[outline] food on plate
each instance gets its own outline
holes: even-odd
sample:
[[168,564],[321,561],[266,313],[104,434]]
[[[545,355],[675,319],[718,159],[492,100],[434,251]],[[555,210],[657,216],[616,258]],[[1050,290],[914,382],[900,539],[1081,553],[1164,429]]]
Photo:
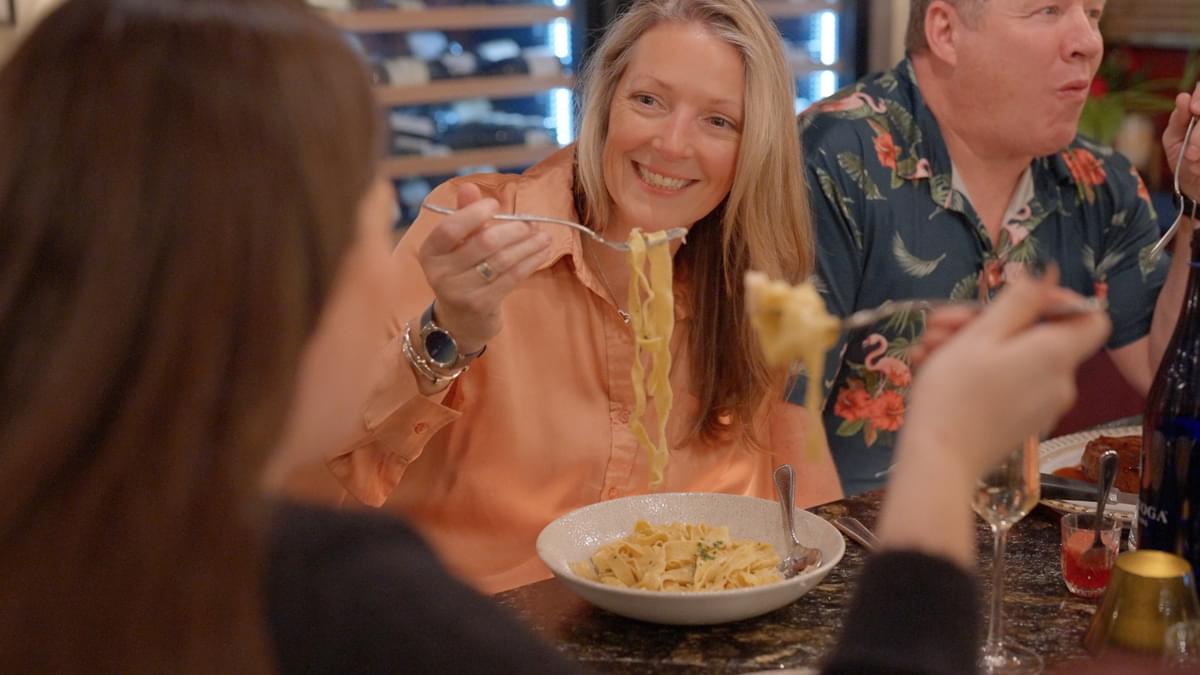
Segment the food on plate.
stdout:
[[589,560],[570,564],[573,572],[587,579],[614,586],[659,591],[704,591],[746,588],[777,582],[784,579],[778,569],[780,557],[770,543],[732,539],[728,527],[703,524],[673,523],[666,525],[654,525],[638,519],[631,535],[600,547]]
[[815,458],[819,456],[823,432],[817,420],[821,419],[821,389],[826,352],[836,343],[840,327],[840,321],[829,313],[815,286],[810,281],[793,286],[781,281],[771,281],[763,272],[747,272],[745,279],[746,307],[768,364],[774,366],[786,366],[799,359],[808,374],[805,403],[810,420],[808,435],[809,456]]
[[1091,440],[1087,443],[1079,464],[1055,469],[1052,475],[1095,483],[1099,478],[1099,459],[1104,452],[1110,449],[1116,450],[1118,454],[1118,470],[1114,485],[1119,491],[1136,493],[1139,491],[1141,436],[1122,436],[1118,437],[1100,436]]
[[1081,465],[1074,465],[1055,469],[1052,473],[1053,475],[1070,479],[1084,481],[1088,480]]
[[1100,436],[1088,442],[1081,460],[1082,468],[1086,479],[1095,482],[1099,476],[1099,460],[1102,454],[1109,449],[1116,450],[1118,454],[1118,469],[1114,487],[1123,492],[1139,492],[1140,472],[1141,436],[1124,436],[1118,437]]
[[[633,434],[650,455],[649,467],[651,487],[661,485],[668,456],[666,430],[673,397],[669,376],[671,368],[670,344],[674,325],[673,266],[670,247],[665,244],[666,232],[645,233],[635,228],[628,239],[629,251],[627,258],[631,268],[628,303],[631,327],[634,334],[634,355],[631,375],[634,391],[635,405],[630,424]],[[653,399],[657,424],[657,441],[652,440],[645,424],[648,396]],[[651,356],[651,368],[648,380],[643,361],[643,352]]]

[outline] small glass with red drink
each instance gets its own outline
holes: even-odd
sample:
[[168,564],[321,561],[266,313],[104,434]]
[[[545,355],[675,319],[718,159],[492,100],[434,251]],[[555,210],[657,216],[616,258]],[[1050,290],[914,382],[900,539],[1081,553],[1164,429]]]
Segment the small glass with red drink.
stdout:
[[1121,530],[1121,523],[1110,516],[1104,516],[1100,529],[1103,550],[1085,554],[1092,546],[1095,534],[1095,514],[1066,514],[1061,521],[1061,562],[1064,581],[1067,587],[1073,594],[1083,597],[1098,597],[1102,595],[1108,583],[1118,553]]

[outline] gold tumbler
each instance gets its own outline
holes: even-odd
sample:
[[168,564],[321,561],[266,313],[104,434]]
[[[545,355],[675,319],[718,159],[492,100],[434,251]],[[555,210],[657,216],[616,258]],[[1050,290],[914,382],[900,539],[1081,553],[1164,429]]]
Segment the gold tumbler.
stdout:
[[1200,603],[1197,598],[1191,566],[1183,557],[1156,550],[1140,550],[1123,553],[1118,557],[1102,601],[1084,638],[1084,646],[1092,654],[1099,655],[1111,648],[1146,653],[1162,654],[1166,630],[1173,624],[1200,618]]

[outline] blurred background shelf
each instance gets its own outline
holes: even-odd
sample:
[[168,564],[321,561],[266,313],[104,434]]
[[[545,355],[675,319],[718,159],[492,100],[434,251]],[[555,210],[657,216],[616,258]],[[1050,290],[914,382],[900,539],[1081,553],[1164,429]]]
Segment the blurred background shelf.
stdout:
[[498,99],[533,95],[553,88],[572,88],[575,79],[567,73],[553,76],[539,77],[524,75],[513,75],[454,79],[430,83],[425,85],[403,86],[381,85],[376,87],[376,96],[382,104],[391,106],[448,102],[466,98],[477,97]]
[[841,0],[760,0],[759,4],[766,14],[774,19],[804,17],[825,11],[839,12],[843,9]]
[[425,30],[472,30],[529,25],[547,23],[559,18],[570,20],[575,16],[572,7],[557,7],[549,5],[502,5],[493,6],[451,7],[419,10],[387,9],[340,11],[328,11],[325,16],[342,30],[359,33]]
[[1200,49],[1200,0],[1112,0],[1105,6],[1105,19],[1103,31],[1106,42],[1136,46],[1176,49]]
[[392,178],[399,178],[456,173],[461,169],[472,167],[493,167],[499,170],[531,166],[560,148],[554,145],[528,146],[502,146],[458,151],[443,155],[399,156],[386,158],[383,162],[384,171]]

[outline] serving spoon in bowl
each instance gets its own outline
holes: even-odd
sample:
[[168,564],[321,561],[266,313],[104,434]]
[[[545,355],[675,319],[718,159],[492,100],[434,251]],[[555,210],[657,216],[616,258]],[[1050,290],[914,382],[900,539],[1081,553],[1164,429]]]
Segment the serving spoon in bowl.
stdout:
[[795,532],[794,521],[794,487],[795,477],[793,467],[789,464],[783,464],[774,471],[774,482],[782,512],[782,521],[786,531],[785,541],[790,541],[789,550],[779,566],[780,572],[788,579],[811,567],[815,568],[822,563],[822,555],[819,549],[807,547],[799,542]]

